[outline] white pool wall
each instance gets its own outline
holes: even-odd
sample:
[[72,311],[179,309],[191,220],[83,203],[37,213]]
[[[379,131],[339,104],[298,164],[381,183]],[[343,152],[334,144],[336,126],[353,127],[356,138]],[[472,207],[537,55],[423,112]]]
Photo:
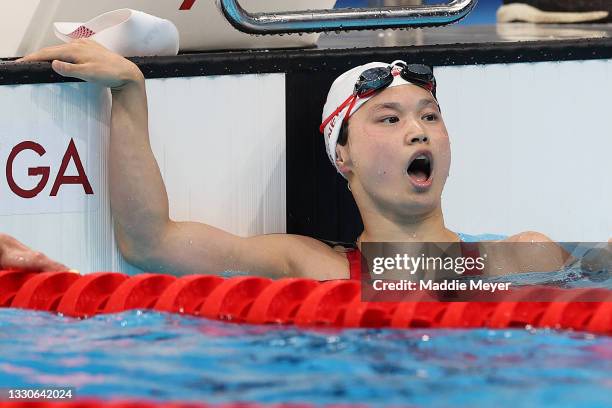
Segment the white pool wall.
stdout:
[[612,114],[610,100],[612,93],[612,61],[607,60],[529,63],[450,67],[436,68],[443,115],[450,134],[453,158],[451,172],[444,195],[443,208],[449,227],[463,232],[512,234],[526,230],[539,231],[559,241],[607,241],[612,235]]
[[[285,112],[284,74],[264,74],[148,80],[150,138],[152,147],[167,187],[171,217],[179,221],[188,220],[205,222],[238,235],[245,236],[286,231]],[[21,141],[30,140],[42,145],[47,152],[41,157],[29,150],[19,154],[12,167],[16,183],[25,189],[32,189],[41,177],[27,176],[28,168],[46,166],[51,168],[50,181],[38,196],[27,199],[19,197],[10,190],[5,177],[0,177],[0,231],[14,236],[28,245],[76,269],[86,272],[112,270],[134,273],[139,271],[124,261],[117,248],[113,232],[108,191],[108,165],[107,156],[110,116],[110,96],[107,90],[85,83],[0,86],[0,166],[5,169],[10,151]],[[87,195],[81,185],[63,185],[56,197],[50,197],[50,190],[71,137],[74,141],[95,194]],[[71,163],[65,174],[77,175],[76,167]]]

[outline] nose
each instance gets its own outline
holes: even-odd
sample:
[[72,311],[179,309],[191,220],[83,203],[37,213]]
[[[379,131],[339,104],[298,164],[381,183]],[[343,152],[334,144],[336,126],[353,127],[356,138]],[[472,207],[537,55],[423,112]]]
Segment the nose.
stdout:
[[409,145],[412,145],[420,143],[427,144],[429,143],[429,138],[425,135],[417,135],[419,136],[415,136],[409,137]]
[[425,127],[418,118],[413,118],[406,123],[405,134],[405,143],[409,145],[422,144],[430,144],[430,139],[425,133]]

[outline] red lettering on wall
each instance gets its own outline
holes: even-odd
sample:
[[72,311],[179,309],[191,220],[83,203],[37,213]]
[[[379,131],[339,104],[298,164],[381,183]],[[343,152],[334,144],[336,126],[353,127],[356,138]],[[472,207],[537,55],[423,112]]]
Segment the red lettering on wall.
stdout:
[[[61,186],[65,184],[81,184],[83,187],[86,194],[93,194],[93,190],[86,175],[73,139],[71,139],[68,147],[63,157],[62,162],[50,194],[50,196],[56,196]],[[69,163],[70,159],[72,159],[77,169],[78,176],[66,176],[65,172]]]
[[193,6],[196,0],[184,0],[179,9],[180,10],[190,10]]
[[20,143],[12,149],[8,157],[6,169],[6,175],[8,184],[13,193],[23,198],[32,198],[38,195],[45,187],[49,178],[49,174],[50,170],[48,166],[40,167],[28,168],[28,176],[42,176],[38,184],[33,189],[29,190],[23,189],[16,184],[13,175],[13,163],[18,154],[25,150],[31,150],[42,156],[46,153],[45,149],[39,144],[32,141],[25,141]]
[[[50,174],[50,167],[46,166],[38,167],[28,167],[28,176],[42,176],[36,186],[29,190],[23,188],[18,185],[14,178],[14,162],[18,155],[25,150],[30,150],[36,153],[41,157],[47,153],[44,147],[37,143],[32,141],[24,141],[15,146],[11,151],[8,157],[6,167],[6,176],[9,187],[13,193],[20,197],[30,199],[36,197],[46,186],[49,180]],[[85,193],[89,195],[94,194],[92,187],[86,174],[73,139],[71,139],[64,155],[57,175],[51,190],[50,196],[57,196],[61,186],[67,184],[78,184],[82,185]],[[75,176],[66,176],[65,173],[71,160],[74,162],[78,174]]]

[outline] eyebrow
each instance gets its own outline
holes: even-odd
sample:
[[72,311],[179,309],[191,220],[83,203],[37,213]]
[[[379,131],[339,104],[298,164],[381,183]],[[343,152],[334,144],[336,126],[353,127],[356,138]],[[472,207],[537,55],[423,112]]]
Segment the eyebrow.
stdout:
[[[373,106],[372,111],[378,111],[384,109],[390,109],[395,110],[399,112],[403,112],[402,104],[398,102],[388,102],[384,103],[380,103]],[[435,100],[429,98],[425,98],[418,101],[416,107],[416,111],[419,111],[426,107],[430,105],[438,106]]]
[[424,98],[426,99],[422,99],[417,103],[417,107],[416,110],[419,111],[428,106],[429,105],[433,105],[436,107],[438,107],[438,103],[434,100],[430,98]]

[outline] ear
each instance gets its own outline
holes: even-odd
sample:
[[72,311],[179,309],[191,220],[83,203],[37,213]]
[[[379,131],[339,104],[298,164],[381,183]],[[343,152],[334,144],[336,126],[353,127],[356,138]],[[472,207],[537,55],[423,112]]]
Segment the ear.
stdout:
[[352,171],[352,162],[350,158],[350,154],[348,150],[347,146],[336,145],[336,163],[337,167],[342,174],[346,175]]

